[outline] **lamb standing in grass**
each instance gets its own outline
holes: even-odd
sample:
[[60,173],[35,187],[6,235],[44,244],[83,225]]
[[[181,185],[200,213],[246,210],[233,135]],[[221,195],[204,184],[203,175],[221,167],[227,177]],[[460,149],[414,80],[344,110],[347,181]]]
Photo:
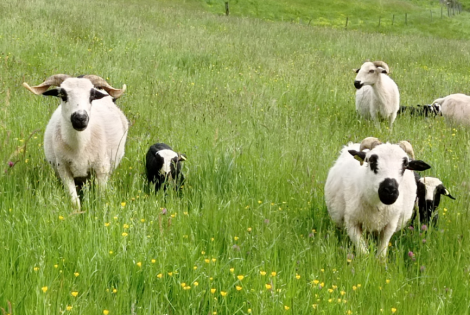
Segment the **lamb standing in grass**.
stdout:
[[[350,143],[342,149],[341,153],[335,164],[329,171],[325,187],[325,199],[328,211],[332,219],[338,226],[345,227],[350,238],[360,253],[368,253],[368,247],[363,237],[363,231],[379,233],[378,257],[386,258],[388,243],[394,233],[404,227],[407,221],[411,218],[416,197],[416,182],[412,170],[421,171],[431,168],[425,162],[418,160],[411,160],[408,156],[409,152],[405,152],[400,145],[387,143],[383,144],[373,138],[365,138],[363,145],[356,143]],[[360,152],[361,147],[369,150],[366,152]]]
[[184,176],[181,171],[181,162],[186,160],[186,156],[173,151],[171,147],[164,143],[156,143],[149,148],[146,157],[146,172],[148,181],[155,184],[155,191],[159,190],[163,184],[173,180],[175,184],[175,188],[178,189],[184,184]]
[[[124,154],[124,150],[128,128],[128,122],[125,116],[112,100],[119,98],[124,93],[126,86],[121,89],[112,88],[103,78],[93,75],[88,75],[78,78],[71,77],[62,73],[48,78],[40,85],[31,87],[26,83],[22,83],[28,90],[37,95],[55,96],[61,98],[61,103],[53,114],[46,128],[44,139],[44,148],[47,161],[53,168],[69,192],[74,208],[80,211],[80,202],[77,192],[76,185],[81,186],[90,176],[93,171],[101,190],[105,187],[110,173],[118,166]],[[47,90],[52,86],[57,86],[58,88]]]
[[417,209],[416,209],[411,222],[416,222],[418,217],[421,224],[427,224],[432,223],[433,225],[437,225],[438,219],[438,214],[436,211],[440,203],[440,199],[441,195],[446,196],[454,200],[455,199],[449,192],[443,184],[441,180],[437,178],[433,177],[420,177],[419,174],[415,173],[416,180],[417,184],[417,198],[416,203]]
[[400,97],[398,88],[395,82],[388,76],[389,72],[389,67],[384,61],[376,61],[374,62],[365,62],[360,69],[355,70],[357,74],[354,83],[356,90],[356,109],[359,115],[368,119],[377,120],[380,118],[387,119],[391,129],[393,123],[396,118],[399,109]]

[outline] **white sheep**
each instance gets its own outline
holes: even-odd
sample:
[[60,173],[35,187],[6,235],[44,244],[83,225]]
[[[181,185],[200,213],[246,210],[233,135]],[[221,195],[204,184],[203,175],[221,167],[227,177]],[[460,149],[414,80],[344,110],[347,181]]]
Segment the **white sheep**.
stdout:
[[365,62],[360,68],[355,70],[357,74],[354,83],[356,90],[356,110],[360,116],[368,119],[377,120],[380,118],[387,119],[391,128],[393,123],[396,118],[399,109],[400,97],[398,87],[394,81],[388,76],[389,72],[389,67],[384,61],[376,61],[374,62]]
[[329,214],[334,222],[341,227],[345,227],[350,238],[360,253],[368,253],[368,247],[363,237],[363,232],[378,232],[379,242],[377,255],[381,258],[386,258],[388,243],[394,233],[404,227],[405,223],[411,218],[416,197],[416,182],[412,170],[421,171],[431,167],[421,160],[410,160],[408,156],[409,152],[405,152],[399,144],[382,143],[373,140],[376,138],[366,138],[364,142],[373,143],[369,147],[363,144],[361,149],[369,149],[365,152],[360,151],[361,143],[350,143],[342,149],[339,157],[333,167],[329,171],[325,186],[325,199]]
[[[55,96],[61,98],[61,103],[54,112],[46,128],[44,138],[44,148],[46,159],[53,168],[70,194],[73,206],[76,210],[80,210],[80,202],[75,184],[80,187],[93,172],[101,190],[105,188],[109,174],[118,166],[123,156],[129,123],[125,116],[113,101],[118,98],[124,93],[126,86],[121,89],[112,88],[103,78],[93,75],[88,75],[77,78],[62,74],[58,74],[48,78],[40,85],[31,87],[26,83],[22,83],[28,90],[37,95]],[[48,90],[52,86],[57,86],[57,88]]]
[[470,96],[463,94],[458,93],[449,95],[443,98],[436,99],[433,103],[433,105],[440,109],[439,114],[443,116],[449,123],[455,124],[459,124],[467,126],[470,126]]

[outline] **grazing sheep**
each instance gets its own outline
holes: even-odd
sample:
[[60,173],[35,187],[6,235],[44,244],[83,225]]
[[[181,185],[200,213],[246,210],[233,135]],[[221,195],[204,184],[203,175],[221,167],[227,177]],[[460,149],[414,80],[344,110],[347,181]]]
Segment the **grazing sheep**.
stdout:
[[[379,238],[377,257],[386,258],[388,243],[394,233],[402,228],[411,217],[416,197],[416,182],[412,170],[421,171],[431,168],[425,162],[418,160],[410,160],[408,156],[409,152],[405,152],[399,145],[387,143],[382,144],[375,138],[366,138],[364,144],[350,143],[342,149],[339,157],[333,167],[329,171],[325,186],[325,199],[329,214],[334,222],[339,226],[344,226],[352,242],[361,253],[368,253],[368,248],[363,236],[363,231],[378,232]],[[365,152],[360,151],[361,147],[369,150]],[[367,142],[373,144],[367,147]]]
[[384,61],[376,61],[374,62],[365,62],[360,69],[355,70],[357,74],[354,83],[356,90],[356,109],[359,115],[365,118],[375,120],[380,118],[387,119],[391,128],[399,110],[400,97],[398,88],[395,82],[388,76],[389,72],[389,67]]
[[437,225],[438,219],[438,214],[435,212],[440,203],[440,199],[441,195],[443,195],[455,200],[455,199],[449,192],[443,184],[441,180],[437,178],[431,177],[420,177],[418,173],[415,173],[415,175],[417,186],[417,197],[416,204],[417,208],[413,215],[412,222],[416,222],[418,213],[419,215],[419,222],[423,224],[429,224],[431,221],[434,226]]
[[470,126],[470,96],[463,94],[452,94],[442,98],[437,99],[432,103],[440,107],[440,114],[450,123],[455,124],[459,124],[467,126]]
[[[81,186],[94,172],[100,189],[104,189],[110,174],[119,164],[124,154],[124,150],[128,128],[128,121],[125,116],[113,101],[118,98],[124,93],[126,86],[121,89],[116,89],[112,87],[101,77],[94,75],[87,75],[76,78],[61,73],[48,78],[40,85],[31,87],[26,83],[22,83],[28,90],[37,95],[53,96],[61,98],[61,103],[54,112],[45,130],[44,145],[46,159],[61,179],[64,185],[68,189],[74,208],[80,211],[80,202],[77,192],[76,185]],[[57,88],[48,90],[52,86],[57,86]]]
[[165,183],[169,180],[174,180],[176,185],[175,188],[178,189],[184,184],[184,176],[181,172],[181,162],[186,160],[186,156],[175,152],[171,147],[164,143],[156,143],[149,148],[146,157],[146,172],[148,181],[155,184],[155,191],[158,191],[163,183]]
[[422,105],[418,104],[417,107],[413,106],[400,106],[398,112],[398,114],[403,114],[407,113],[412,116],[434,117],[438,115],[440,115],[440,107],[435,104],[428,104]]

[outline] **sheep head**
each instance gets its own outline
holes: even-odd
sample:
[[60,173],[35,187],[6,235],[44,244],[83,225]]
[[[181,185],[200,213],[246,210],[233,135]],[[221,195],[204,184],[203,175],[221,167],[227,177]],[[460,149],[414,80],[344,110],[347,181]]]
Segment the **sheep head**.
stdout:
[[379,77],[382,73],[387,74],[389,73],[389,67],[385,62],[381,61],[376,61],[372,62],[368,61],[361,66],[361,68],[356,71],[357,74],[354,82],[354,86],[358,89],[365,85],[374,85],[379,79]]
[[[40,85],[31,87],[24,81],[23,86],[33,93],[37,95],[53,96],[61,98],[61,113],[64,120],[70,123],[73,128],[78,131],[82,131],[86,129],[90,120],[91,106],[93,101],[101,99],[107,96],[118,98],[124,93],[126,87],[124,84],[123,89],[115,89],[109,85],[106,81],[98,76],[93,75],[76,78],[63,74],[57,74],[48,78]],[[97,89],[104,89],[108,94]],[[57,88],[49,89],[52,86],[57,86]]]
[[[373,192],[369,198],[378,200],[386,205],[391,205],[399,198],[399,185],[402,183],[406,170],[421,171],[431,168],[428,164],[419,160],[410,160],[406,152],[398,145],[389,143],[384,144],[377,145],[369,151],[364,152],[353,150],[347,150],[356,159],[366,163],[362,168],[365,176],[364,185],[371,187],[367,191]],[[366,142],[373,143],[377,143],[376,139],[366,138]]]

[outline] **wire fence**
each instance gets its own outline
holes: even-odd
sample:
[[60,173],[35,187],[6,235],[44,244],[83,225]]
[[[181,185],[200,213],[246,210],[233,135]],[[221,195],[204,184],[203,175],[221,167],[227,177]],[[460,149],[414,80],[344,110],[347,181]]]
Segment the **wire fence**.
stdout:
[[[339,28],[344,27],[345,29],[352,28],[376,26],[374,27],[401,25],[403,26],[421,24],[432,23],[445,17],[450,18],[461,13],[463,10],[462,4],[460,2],[453,0],[441,0],[441,4],[440,8],[436,8],[425,11],[409,13],[394,14],[386,16],[382,16],[373,19],[354,16],[342,15],[332,18],[333,17],[297,18],[289,18],[291,23],[311,25],[314,26],[326,26]],[[229,2],[225,0],[225,15],[229,16],[230,12]],[[281,20],[286,21],[282,17]]]

